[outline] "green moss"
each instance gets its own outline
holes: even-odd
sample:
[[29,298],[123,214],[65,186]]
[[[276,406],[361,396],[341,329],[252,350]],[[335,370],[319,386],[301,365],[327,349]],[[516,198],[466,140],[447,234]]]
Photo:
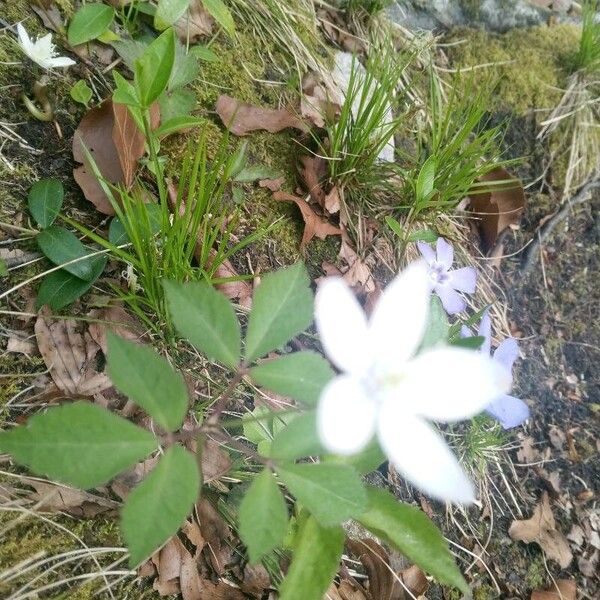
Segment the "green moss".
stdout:
[[487,68],[477,68],[469,72],[480,85],[490,85],[490,77],[498,79],[498,86],[494,95],[495,105],[490,108],[499,111],[508,110],[522,115],[532,108],[546,108],[555,106],[559,101],[568,75],[566,69],[568,57],[577,49],[580,35],[580,28],[567,24],[551,26],[543,26],[526,29],[516,29],[504,34],[496,34],[481,30],[464,29],[452,33],[446,41],[459,43],[448,48],[449,58],[454,68],[463,69],[489,63],[504,63]]
[[545,585],[546,574],[547,570],[545,566],[543,556],[537,556],[530,559],[525,576],[525,580],[528,588],[533,589],[539,589],[544,587]]
[[473,588],[473,600],[491,600],[497,598],[497,594],[495,590],[492,586],[488,584],[483,583]]

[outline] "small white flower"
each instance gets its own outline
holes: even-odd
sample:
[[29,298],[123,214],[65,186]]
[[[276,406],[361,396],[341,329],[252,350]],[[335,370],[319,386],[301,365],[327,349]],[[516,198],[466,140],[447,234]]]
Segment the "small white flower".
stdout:
[[469,504],[475,500],[474,488],[454,456],[428,420],[451,422],[472,417],[507,390],[510,383],[506,371],[488,357],[468,349],[440,346],[427,350],[415,357],[426,327],[431,287],[426,263],[420,261],[411,265],[391,282],[379,300],[369,321],[347,285],[339,278],[326,279],[317,290],[315,312],[317,328],[326,353],[342,373],[331,381],[322,392],[317,411],[317,423],[320,439],[329,452],[346,455],[359,453],[376,434],[380,446],[396,469],[411,483],[437,499]]
[[17,27],[19,40],[19,44],[24,52],[29,58],[40,66],[45,69],[50,69],[58,67],[67,67],[75,64],[75,61],[67,57],[56,56],[55,46],[52,43],[52,37],[50,33],[34,41],[29,36],[22,24],[18,22]]

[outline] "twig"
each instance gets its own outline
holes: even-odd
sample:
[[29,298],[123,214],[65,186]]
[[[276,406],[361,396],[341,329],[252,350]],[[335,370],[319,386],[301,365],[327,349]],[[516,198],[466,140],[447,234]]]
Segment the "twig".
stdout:
[[542,243],[548,238],[557,225],[563,221],[568,217],[573,206],[585,203],[588,199],[588,195],[591,190],[600,187],[600,177],[589,181],[581,187],[577,193],[564,203],[564,206],[538,230],[537,237],[529,246],[523,255],[521,271],[522,275],[528,275],[536,264]]

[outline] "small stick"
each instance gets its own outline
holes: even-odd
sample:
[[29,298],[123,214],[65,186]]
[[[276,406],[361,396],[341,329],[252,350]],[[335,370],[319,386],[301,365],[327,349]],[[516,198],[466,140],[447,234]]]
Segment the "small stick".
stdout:
[[538,230],[537,238],[529,246],[523,256],[521,263],[522,264],[521,271],[522,275],[528,275],[535,265],[543,242],[547,239],[555,228],[559,224],[568,217],[572,207],[584,203],[588,200],[588,195],[591,190],[600,187],[600,177],[589,181],[581,187],[577,193],[564,203],[564,206]]

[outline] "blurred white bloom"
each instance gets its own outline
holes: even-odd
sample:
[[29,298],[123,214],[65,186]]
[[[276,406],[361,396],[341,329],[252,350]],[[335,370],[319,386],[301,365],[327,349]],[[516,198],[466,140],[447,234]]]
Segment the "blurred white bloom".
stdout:
[[468,503],[475,501],[474,488],[449,448],[427,420],[451,422],[474,416],[507,390],[510,382],[507,372],[487,356],[468,349],[443,346],[427,350],[415,357],[427,324],[431,287],[426,263],[420,261],[411,265],[391,282],[379,300],[369,321],[347,285],[339,278],[326,279],[318,288],[315,308],[316,324],[326,353],[342,373],[330,382],[322,392],[317,411],[317,425],[320,438],[327,450],[333,453],[348,455],[360,452],[375,435],[391,463],[407,480],[433,497],[445,501]]
[[29,58],[40,66],[45,69],[50,69],[58,67],[67,67],[75,64],[75,61],[67,57],[56,56],[55,46],[52,43],[52,37],[50,33],[34,41],[29,36],[22,24],[18,22],[17,27],[19,40],[19,44],[24,52]]

